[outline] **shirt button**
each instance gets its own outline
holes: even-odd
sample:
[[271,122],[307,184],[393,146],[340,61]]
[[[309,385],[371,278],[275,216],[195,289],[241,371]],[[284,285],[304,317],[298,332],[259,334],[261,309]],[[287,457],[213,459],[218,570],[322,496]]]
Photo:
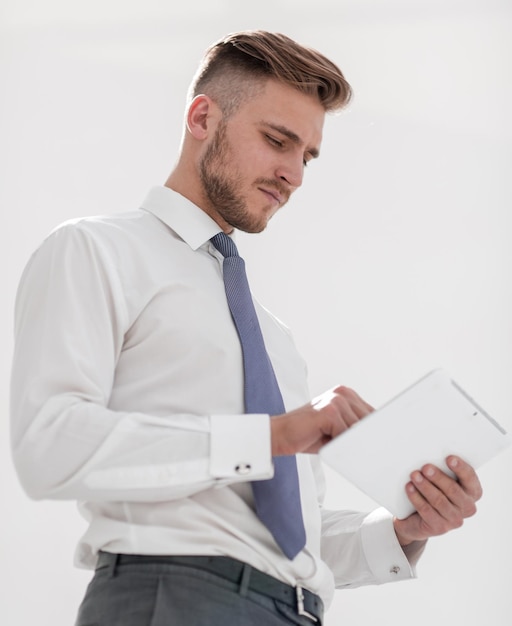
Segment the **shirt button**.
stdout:
[[250,473],[252,469],[251,465],[247,463],[240,463],[235,466],[235,472],[240,475],[246,475]]
[[392,566],[389,571],[391,572],[390,573],[397,575],[400,571],[400,567],[396,565]]

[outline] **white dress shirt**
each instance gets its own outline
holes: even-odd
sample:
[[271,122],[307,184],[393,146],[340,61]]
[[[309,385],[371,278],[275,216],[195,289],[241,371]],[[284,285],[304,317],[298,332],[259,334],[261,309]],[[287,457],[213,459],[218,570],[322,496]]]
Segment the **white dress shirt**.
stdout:
[[[94,568],[98,550],[138,554],[226,555],[239,559],[292,585],[300,583],[330,603],[334,587],[352,587],[414,577],[414,569],[397,542],[390,515],[381,509],[369,514],[322,509],[324,482],[317,455],[297,455],[302,505],[308,545],[292,562],[285,557],[255,514],[250,481],[273,476],[268,415],[244,415],[241,345],[227,305],[222,276],[222,257],[209,240],[221,229],[202,210],[165,186],[152,189],[140,209],[124,214],[70,221],[55,229],[32,256],[21,279],[16,306],[16,335],[12,382],[12,439],[14,460],[23,486],[32,498],[75,499],[89,525],[76,550],[76,565]],[[287,329],[256,302],[258,317],[287,411],[309,402],[304,364]]]

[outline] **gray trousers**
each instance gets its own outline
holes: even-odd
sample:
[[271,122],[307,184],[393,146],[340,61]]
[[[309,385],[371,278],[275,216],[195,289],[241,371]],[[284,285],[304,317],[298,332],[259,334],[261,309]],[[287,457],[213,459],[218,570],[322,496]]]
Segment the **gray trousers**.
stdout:
[[226,580],[219,576],[205,571],[175,564],[151,563],[147,564],[124,564],[97,570],[87,589],[86,594],[80,608],[75,626],[291,626],[311,626],[315,623],[306,617],[299,616],[283,603]]

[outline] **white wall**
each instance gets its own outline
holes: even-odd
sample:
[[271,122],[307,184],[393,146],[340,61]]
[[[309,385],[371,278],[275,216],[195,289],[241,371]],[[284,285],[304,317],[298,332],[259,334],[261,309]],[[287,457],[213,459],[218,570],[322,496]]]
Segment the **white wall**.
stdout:
[[[8,386],[13,302],[19,275],[30,254],[51,228],[66,219],[80,215],[115,212],[137,207],[150,185],[163,183],[177,153],[186,87],[204,48],[223,33],[244,28],[280,30],[327,53],[343,68],[357,95],[348,111],[327,121],[321,159],[308,168],[304,186],[263,235],[240,237],[256,296],[293,328],[298,344],[308,361],[313,394],[340,382],[352,386],[376,406],[433,367],[444,366],[508,431],[512,429],[510,402],[512,291],[511,217],[512,105],[512,8],[508,0],[260,0],[255,8],[236,1],[200,0],[180,8],[162,0],[126,1],[3,0],[0,6],[1,162],[2,249],[10,252],[3,266],[1,381],[0,484],[3,502],[0,541],[0,619],[7,626],[71,624],[90,574],[72,568],[74,544],[84,527],[72,503],[30,502],[21,491],[12,468],[8,446]],[[480,470],[485,492],[478,514],[452,535],[433,540],[420,564],[418,581],[338,593],[326,623],[361,626],[380,621],[400,626],[508,624],[512,610],[508,570],[512,549],[508,519],[512,453],[503,453]],[[369,508],[374,504],[330,472],[329,506]]]

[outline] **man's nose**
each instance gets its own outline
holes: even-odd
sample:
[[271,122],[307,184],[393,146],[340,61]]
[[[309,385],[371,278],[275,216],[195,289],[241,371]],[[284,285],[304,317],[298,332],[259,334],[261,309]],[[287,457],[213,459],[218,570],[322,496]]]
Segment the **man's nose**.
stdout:
[[291,187],[290,192],[301,186],[303,180],[304,168],[303,158],[294,157],[282,162],[276,169],[275,176],[286,182]]

